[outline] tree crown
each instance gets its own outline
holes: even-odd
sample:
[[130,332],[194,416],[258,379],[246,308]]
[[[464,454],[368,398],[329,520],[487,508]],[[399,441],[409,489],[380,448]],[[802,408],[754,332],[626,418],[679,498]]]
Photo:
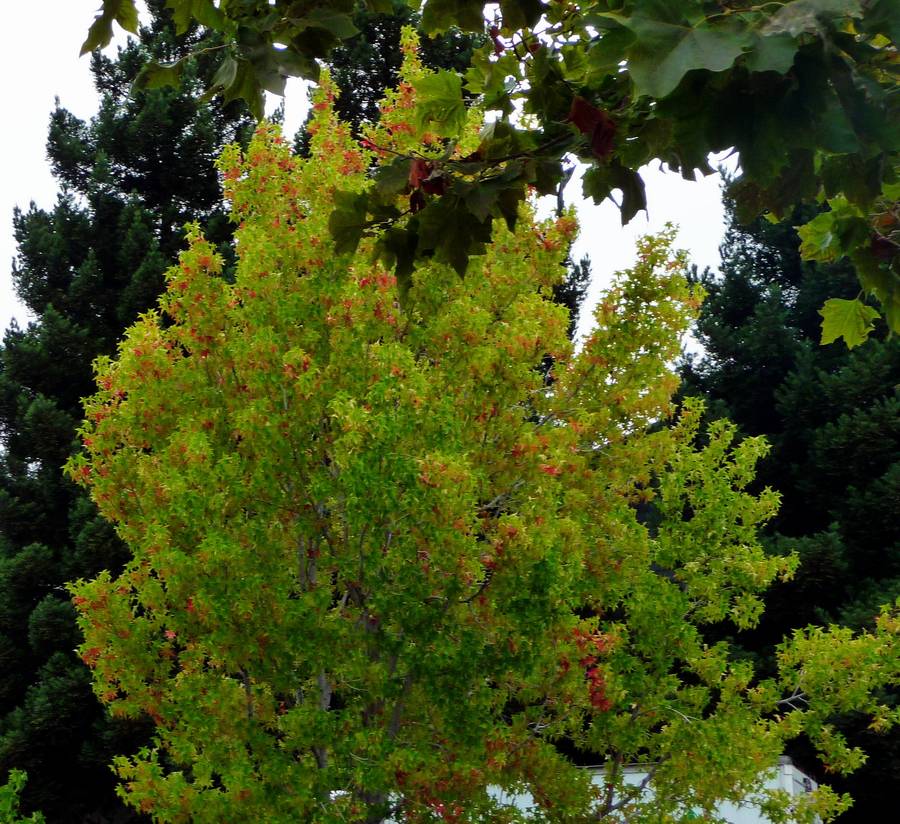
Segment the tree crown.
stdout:
[[[436,151],[430,104],[415,91],[439,76],[418,66],[411,39],[401,84],[362,148],[336,118],[327,74],[315,98],[309,159],[295,158],[274,127],[262,125],[245,153],[232,146],[219,162],[238,228],[235,283],[221,279],[221,259],[195,226],[160,306],[130,329],[117,358],[97,361],[98,393],[86,403],[85,452],[68,465],[132,549],[133,558],[121,576],[104,575],[72,587],[98,696],[123,716],[150,713],[157,725],[156,746],[116,763],[129,802],[162,820],[377,821],[402,814],[410,821],[521,819],[487,788],[530,789],[540,817],[575,821],[646,809],[647,800],[626,790],[620,766],[634,760],[654,760],[655,806],[679,818],[727,798],[744,798],[790,736],[804,732],[825,749],[834,768],[852,767],[859,758],[827,724],[828,713],[849,702],[889,725],[895,718],[870,692],[897,673],[896,618],[886,611],[877,634],[855,637],[810,631],[783,648],[783,678],[793,699],[815,693],[820,703],[780,713],[781,684],[754,680],[751,666],[729,659],[727,644],[705,645],[700,627],[725,620],[746,628],[758,620],[761,589],[793,569],[793,559],[767,556],[756,539],[756,526],[772,515],[778,496],[745,490],[765,445],[756,438],[733,444],[734,427],[719,422],[702,450],[693,447],[700,411],[691,406],[673,429],[647,428],[669,412],[679,338],[699,305],[668,236],[642,241],[637,265],[622,276],[596,310],[596,329],[577,354],[567,337],[568,314],[549,298],[576,226],[571,216],[539,223],[525,203],[489,228],[495,240],[470,262],[479,276],[459,278],[451,259],[421,259],[401,281],[380,261],[375,237],[344,247],[327,232],[334,199],[364,195],[382,180],[367,174],[370,163],[410,149],[426,164]],[[563,749],[607,762],[612,793],[601,797]],[[842,804],[824,789],[792,811],[799,822]],[[853,676],[864,656],[882,656],[886,666]],[[553,357],[550,385],[536,367],[547,353]],[[652,525],[639,516],[649,499],[658,511]],[[470,114],[465,128],[475,142],[480,125]]]

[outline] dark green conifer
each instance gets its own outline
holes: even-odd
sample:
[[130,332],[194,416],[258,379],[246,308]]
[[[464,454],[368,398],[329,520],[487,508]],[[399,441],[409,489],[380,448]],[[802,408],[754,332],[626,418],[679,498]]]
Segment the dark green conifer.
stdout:
[[172,61],[188,51],[200,34],[177,37],[162,0],[151,1],[152,23],[114,59],[93,54],[91,66],[101,103],[96,118],[82,122],[59,104],[51,116],[47,154],[61,189],[56,205],[47,211],[34,206],[13,216],[18,250],[13,276],[18,295],[37,319],[24,330],[14,325],[6,332],[0,352],[0,780],[14,767],[28,771],[22,809],[44,811],[49,822],[122,821],[135,817],[115,799],[111,756],[146,743],[149,726],[109,719],[92,693],[90,673],[73,652],[79,641],[65,582],[120,567],[127,557],[111,526],[97,516],[93,505],[64,478],[60,468],[74,447],[75,430],[82,417],[80,398],[92,392],[92,359],[112,352],[125,327],[154,303],[163,285],[163,274],[182,245],[184,223],[200,219],[226,251],[231,233],[213,163],[221,148],[253,127],[241,104],[201,103],[199,97],[221,54],[212,51],[189,69],[181,87],[131,93],[131,83],[149,57]]
[[[900,483],[900,342],[876,336],[851,351],[841,342],[821,347],[819,307],[830,297],[854,298],[860,288],[855,274],[846,262],[822,267],[800,261],[795,226],[812,216],[800,214],[774,226],[763,219],[743,228],[732,215],[724,244],[721,276],[702,276],[708,294],[696,331],[705,352],[683,364],[683,394],[706,396],[711,417],[728,416],[748,435],[766,435],[773,449],[759,468],[758,481],[782,492],[782,507],[766,538],[775,552],[798,551],[802,563],[794,580],[771,590],[760,627],[738,641],[765,669],[774,667],[774,645],[798,626],[837,623],[856,628],[871,624],[881,604],[892,602],[900,593],[900,521],[897,517]],[[900,734],[878,736],[855,718],[839,720],[854,742],[870,753],[867,766],[837,785],[854,796],[854,807],[838,820],[851,824],[884,820],[884,812],[896,806],[896,778],[900,773]]]

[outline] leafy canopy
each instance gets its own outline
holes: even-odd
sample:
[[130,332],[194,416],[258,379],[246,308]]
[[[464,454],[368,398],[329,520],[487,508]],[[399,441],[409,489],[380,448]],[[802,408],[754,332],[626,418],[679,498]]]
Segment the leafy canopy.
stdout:
[[[699,306],[669,235],[641,242],[637,266],[622,275],[597,308],[595,331],[577,354],[567,337],[568,313],[550,298],[576,225],[570,215],[540,224],[526,203],[497,215],[484,211],[484,251],[469,261],[474,277],[459,278],[452,255],[438,245],[400,280],[380,261],[382,238],[364,236],[342,248],[327,231],[334,202],[385,187],[399,210],[411,195],[388,185],[395,153],[360,147],[333,114],[333,88],[325,75],[315,100],[309,159],[294,157],[274,127],[263,124],[246,152],[227,148],[219,163],[238,228],[236,279],[226,282],[217,252],[196,226],[159,306],[130,329],[117,358],[97,361],[98,393],[87,401],[83,453],[68,465],[134,553],[124,572],[71,586],[97,693],[117,716],[151,715],[157,731],[154,747],[115,762],[127,802],[163,821],[521,821],[524,816],[488,789],[528,790],[537,804],[531,820],[578,820],[666,813],[673,822],[753,792],[789,737],[805,732],[837,769],[852,768],[861,759],[827,723],[831,712],[853,705],[887,727],[898,718],[871,696],[898,675],[897,617],[886,609],[874,634],[803,633],[782,648],[780,680],[756,680],[749,664],[731,660],[727,644],[705,645],[701,628],[724,620],[744,629],[759,620],[761,589],[793,569],[794,559],[766,555],[755,531],[775,511],[777,495],[746,491],[765,444],[752,438],[735,445],[732,425],[717,423],[703,449],[693,447],[701,410],[690,406],[675,427],[649,432],[649,425],[669,413],[679,338]],[[430,158],[435,142],[414,90],[426,78],[409,39],[407,64],[369,143]],[[784,797],[770,799],[776,820],[810,821],[847,804],[824,788],[789,811]],[[655,801],[626,788],[621,764],[654,761]],[[610,791],[594,786],[563,750],[606,762]],[[660,515],[652,528],[636,514],[651,499]],[[554,358],[550,381],[536,367],[547,354]],[[418,166],[417,190],[436,176]],[[466,115],[473,141],[481,125]]]
[[[501,2],[494,22],[484,20],[481,0],[427,0],[422,6],[422,28],[431,33],[455,27],[490,35],[463,78],[450,70],[426,79],[419,93],[436,137],[445,138],[440,187],[430,194],[441,223],[483,224],[485,207],[514,210],[530,186],[551,194],[565,181],[561,158],[573,154],[590,166],[584,177],[584,194],[598,202],[617,193],[624,223],[647,205],[639,167],[659,159],[687,177],[710,172],[709,153],[735,148],[744,172],[734,191],[742,217],[749,220],[766,211],[779,218],[801,201],[827,200],[838,213],[839,230],[829,232],[828,255],[849,255],[858,269],[862,291],[877,299],[890,329],[900,331],[900,218],[897,211],[898,160],[897,43],[900,6],[896,0],[792,0],[757,4],[723,3],[716,0],[608,0]],[[246,99],[261,117],[263,90],[282,93],[286,76],[318,77],[318,62],[335,44],[357,33],[351,19],[355,0],[307,3],[290,0],[166,0],[181,26],[196,21],[225,36],[228,55],[210,90]],[[338,201],[345,215],[332,228],[339,233],[349,220],[388,235],[388,246],[410,248],[412,257],[431,254],[433,248],[406,225],[393,232],[396,217],[384,214],[393,194],[376,188],[366,196]],[[461,164],[449,164],[466,112],[464,90],[501,117]],[[134,0],[106,0],[84,48],[108,43],[113,19],[131,26]],[[851,346],[861,334],[857,316],[874,310],[839,311],[826,305],[826,337],[843,336]],[[457,269],[465,268],[491,227],[452,238]],[[143,83],[173,82],[180,70],[180,63],[149,68]],[[821,224],[805,230],[815,260],[822,230]],[[370,10],[391,12],[392,0],[366,0]],[[385,252],[384,260],[404,267],[406,256]],[[511,116],[519,109],[529,116],[516,122]],[[850,208],[853,220],[845,220],[841,210]]]

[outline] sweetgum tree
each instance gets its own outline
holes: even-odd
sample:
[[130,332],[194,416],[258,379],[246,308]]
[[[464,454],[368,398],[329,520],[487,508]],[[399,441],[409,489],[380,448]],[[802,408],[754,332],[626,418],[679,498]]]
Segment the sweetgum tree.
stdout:
[[[581,821],[653,815],[675,822],[756,791],[761,770],[774,764],[786,738],[805,731],[837,769],[859,760],[827,722],[831,711],[854,706],[888,727],[896,718],[868,696],[898,674],[897,617],[885,610],[873,635],[805,631],[782,649],[780,681],[755,679],[750,666],[730,660],[727,645],[706,646],[700,631],[710,621],[752,626],[762,610],[758,592],[794,563],[762,552],[755,528],[775,512],[776,494],[745,491],[765,445],[751,438],[734,447],[729,423],[714,426],[706,449],[692,447],[701,412],[691,406],[675,427],[648,433],[648,424],[669,413],[678,340],[699,304],[666,237],[642,242],[636,267],[622,276],[597,309],[595,331],[577,355],[567,337],[568,313],[550,298],[576,225],[569,215],[539,224],[525,205],[491,227],[495,240],[472,259],[479,276],[464,278],[437,257],[421,259],[404,283],[379,261],[370,239],[339,253],[327,230],[336,188],[362,194],[375,184],[366,172],[379,155],[413,152],[423,161],[396,201],[407,205],[428,180],[420,172],[445,148],[418,118],[415,84],[427,80],[408,37],[400,85],[360,146],[336,117],[328,78],[319,87],[308,160],[294,157],[274,128],[263,124],[246,153],[230,147],[219,161],[238,228],[235,283],[221,278],[222,260],[196,226],[159,306],[130,329],[117,358],[97,361],[98,393],[87,401],[83,453],[68,465],[133,552],[125,571],[72,585],[96,692],[117,716],[151,715],[157,725],[154,746],[115,762],[125,800],[161,821],[519,821],[524,816],[488,788],[531,792],[536,820]],[[560,752],[559,742],[607,762],[607,786],[597,787]],[[652,760],[655,801],[624,787],[622,764]],[[791,815],[805,822],[844,803],[825,790],[799,800]],[[637,504],[654,498],[661,520],[652,530],[637,520]],[[457,151],[470,152],[480,125],[472,115]],[[769,800],[775,821],[789,814],[787,798]],[[554,362],[550,385],[535,366],[548,354]]]

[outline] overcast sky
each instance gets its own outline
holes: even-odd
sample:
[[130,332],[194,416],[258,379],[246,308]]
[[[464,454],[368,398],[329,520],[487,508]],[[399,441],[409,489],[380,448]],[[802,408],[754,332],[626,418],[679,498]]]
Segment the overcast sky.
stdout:
[[[100,0],[33,0],[27,3],[0,2],[0,75],[3,79],[4,128],[0,129],[0,155],[5,163],[0,190],[0,329],[5,329],[13,316],[23,327],[30,317],[16,300],[11,281],[11,262],[16,252],[11,223],[14,205],[26,209],[31,201],[46,209],[53,206],[57,189],[45,157],[46,134],[55,97],[59,97],[63,106],[78,116],[87,119],[97,111],[97,97],[92,84],[88,58],[78,58],[79,48]],[[634,240],[641,234],[660,229],[667,221],[680,225],[679,245],[688,250],[693,261],[702,266],[718,266],[718,248],[724,229],[718,176],[688,183],[675,174],[645,168],[649,206],[649,220],[642,214],[623,230],[616,207],[609,201],[598,207],[586,202],[578,203],[582,229],[574,255],[590,254],[595,279],[588,299],[592,302],[614,271],[629,266],[634,258]],[[299,82],[288,85],[286,104],[286,131],[291,134],[304,119],[307,95]],[[568,198],[577,199],[581,189],[573,180]],[[40,48],[35,47],[38,32]]]

